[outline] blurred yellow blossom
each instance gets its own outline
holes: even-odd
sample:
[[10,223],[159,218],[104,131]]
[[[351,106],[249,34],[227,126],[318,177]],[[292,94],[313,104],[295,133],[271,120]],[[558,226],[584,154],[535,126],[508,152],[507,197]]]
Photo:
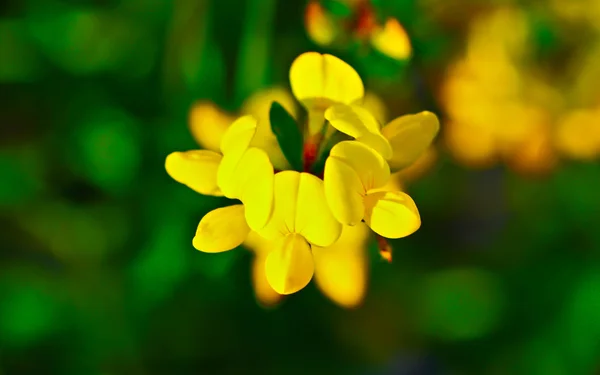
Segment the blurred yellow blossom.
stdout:
[[349,9],[348,15],[331,15],[319,0],[310,0],[307,5],[304,19],[308,36],[318,45],[326,47],[338,44],[346,45],[351,41],[357,41],[367,44],[384,55],[399,61],[409,60],[412,54],[412,46],[408,35],[404,28],[397,19],[391,17],[384,20],[379,20],[373,7],[369,0],[339,0],[340,6]]
[[[210,149],[170,153],[164,165],[172,178],[202,194],[228,197],[242,202],[210,211],[201,219],[192,243],[197,250],[211,253],[230,250],[243,244],[254,252],[253,283],[258,300],[265,305],[275,305],[283,295],[295,293],[306,286],[315,274],[317,285],[325,295],[341,306],[350,307],[358,305],[364,297],[368,270],[366,248],[371,235],[369,227],[381,237],[398,238],[409,235],[419,228],[421,221],[415,202],[401,190],[386,190],[391,175],[389,162],[397,169],[406,168],[425,155],[439,128],[437,117],[429,112],[399,117],[382,128],[380,124],[387,116],[385,105],[374,95],[365,96],[362,80],[350,65],[333,56],[310,52],[297,57],[290,69],[290,82],[293,95],[308,111],[307,123],[299,127],[305,132],[281,131],[280,117],[274,116],[271,102],[277,101],[292,119],[297,119],[296,104],[286,90],[276,89],[256,94],[243,105],[242,115],[230,125],[225,123],[231,117],[208,103],[199,103],[191,109],[190,126],[200,145]],[[314,170],[314,148],[333,139],[335,128],[354,137],[356,141],[342,141],[333,145],[324,163],[324,173]],[[295,149],[284,151],[284,147],[295,147],[286,142],[303,142],[304,171],[290,170],[286,157]],[[326,133],[326,119],[334,126]],[[287,139],[295,134],[305,139],[294,140]]]
[[371,40],[372,46],[385,55],[397,60],[406,60],[410,58],[412,53],[412,49],[409,37],[407,33],[398,20],[392,18],[388,18],[383,26],[378,26],[372,31]]
[[579,24],[586,24],[599,31],[600,31],[600,2],[593,0],[551,0],[549,5],[553,12],[555,14],[565,20]]
[[600,109],[593,110],[589,109],[582,109],[570,112],[560,119],[557,126],[555,143],[558,149],[563,153],[575,159],[588,160],[592,160],[600,157]]
[[[525,173],[536,173],[547,172],[555,166],[559,153],[572,158],[590,159],[597,156],[600,149],[597,145],[593,117],[585,110],[573,109],[573,103],[565,99],[565,88],[561,92],[554,77],[546,77],[532,70],[531,35],[530,26],[523,11],[511,8],[499,8],[478,18],[470,25],[465,56],[449,67],[441,89],[441,101],[449,117],[445,133],[445,143],[449,150],[458,161],[473,167],[487,167],[501,161],[518,171]],[[580,83],[575,89],[582,93],[584,89]],[[588,69],[589,74],[594,74],[594,69]],[[594,93],[594,88],[587,93]]]
[[329,16],[321,5],[319,1],[309,1],[306,8],[305,15],[305,23],[308,34],[313,41],[319,45],[326,46],[332,44],[336,36],[337,32],[334,20]]
[[208,101],[197,101],[192,107],[189,113],[189,119],[188,123],[192,135],[198,144],[205,149],[218,152],[220,149],[220,141],[230,124],[234,121],[235,117],[223,111],[213,103]]

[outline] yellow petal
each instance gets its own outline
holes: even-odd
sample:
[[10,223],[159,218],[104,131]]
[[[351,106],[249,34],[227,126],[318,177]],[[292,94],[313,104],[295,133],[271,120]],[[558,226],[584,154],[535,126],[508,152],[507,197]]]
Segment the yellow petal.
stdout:
[[168,155],[165,162],[165,167],[168,174],[176,181],[183,184],[200,193],[206,195],[221,196],[223,195],[217,185],[217,172],[222,158],[220,154],[207,150],[192,150],[184,152],[174,152]]
[[361,106],[370,112],[377,120],[381,124],[387,123],[388,119],[388,111],[386,106],[382,99],[374,93],[370,91],[366,91],[363,101]]
[[271,307],[280,302],[283,296],[276,292],[270,285],[266,277],[265,264],[267,258],[267,254],[256,254],[252,264],[252,280],[256,298],[261,305],[267,307]]
[[222,137],[230,125],[235,119],[223,111],[213,103],[208,101],[199,101],[194,104],[190,111],[188,120],[190,131],[195,140],[202,148],[217,152],[220,151],[220,145]]
[[386,184],[380,188],[376,189],[372,189],[369,193],[377,192],[382,191],[405,191],[404,181],[401,176],[401,172],[397,172],[393,174],[391,174],[390,178]]
[[245,220],[244,209],[244,205],[235,205],[216,209],[206,214],[199,223],[193,242],[193,246],[198,250],[203,252],[212,253],[221,252],[233,249],[243,243],[247,236],[250,230]]
[[[438,158],[438,154],[436,148],[432,145],[412,164],[409,166],[396,173],[395,174],[400,181],[405,183],[408,182],[416,181],[432,169],[436,162]],[[396,190],[403,190],[401,189],[393,189]],[[394,175],[390,178],[392,179]]]
[[334,146],[330,153],[330,158],[335,158],[345,163],[355,171],[363,186],[366,191],[380,187],[386,184],[390,176],[390,170],[387,163],[380,154],[370,147],[359,142],[353,141],[342,141]]
[[323,246],[328,246],[334,243],[339,237],[342,231],[342,227],[339,222],[335,219],[327,204],[325,197],[323,181],[315,176],[307,173],[299,173],[300,177],[298,187],[297,208],[296,212],[295,231],[303,236],[309,242],[314,245]]
[[393,239],[407,236],[415,232],[420,227],[421,222],[418,210],[412,198],[403,192],[375,192],[367,194],[365,198],[365,205],[366,207],[364,220],[367,225],[376,233],[384,237]]
[[241,113],[244,115],[253,115],[260,121],[264,119],[269,120],[271,104],[276,101],[282,105],[296,120],[298,116],[298,110],[293,96],[287,89],[280,87],[272,87],[270,88],[258,91],[245,100],[242,106]]
[[306,7],[305,16],[305,24],[308,35],[315,43],[321,46],[326,46],[330,44],[334,41],[336,34],[336,29],[332,19],[328,15],[318,1],[310,1]]
[[240,153],[249,147],[252,140],[256,132],[257,124],[257,119],[253,116],[247,115],[241,117],[234,121],[225,133],[221,141],[220,148],[221,151],[224,155],[230,153],[236,152]]
[[273,168],[265,152],[256,148],[249,148],[239,165],[240,170],[245,172],[240,174],[240,184],[244,185],[241,195],[239,199],[243,202],[246,209],[246,219],[250,228],[256,231],[264,227],[271,216],[273,204],[274,182],[274,173]]
[[277,304],[282,299],[281,295],[274,291],[267,281],[265,271],[265,263],[267,255],[274,249],[275,242],[267,240],[254,231],[250,231],[243,245],[254,253],[254,258],[252,262],[252,278],[256,299],[263,307],[271,307]]
[[389,140],[393,150],[393,157],[388,160],[391,170],[395,171],[408,166],[418,159],[430,145],[437,134],[439,130],[439,122],[436,115],[430,112],[425,111],[420,113],[412,115],[407,115],[397,118],[385,126],[382,130],[383,135]]
[[357,72],[349,65],[335,56],[313,52],[307,52],[297,57],[290,68],[290,82],[293,94],[308,110],[324,110],[332,104],[337,103],[350,104],[364,97],[364,87],[361,79]]
[[343,307],[350,308],[358,306],[363,300],[365,295],[368,273],[367,243],[370,235],[370,230],[364,223],[354,226],[345,226],[339,239],[334,245],[325,248],[312,246],[315,265],[315,280],[320,290],[335,303]]
[[256,230],[261,229],[267,222],[271,214],[273,198],[273,187],[274,171],[267,155],[264,151],[257,148],[251,147],[238,157],[237,152],[226,154],[223,158],[217,174],[217,183],[224,195],[229,198],[235,199],[239,199],[245,204],[246,219],[251,229]]
[[378,29],[373,32],[371,39],[372,45],[380,52],[396,60],[405,60],[411,57],[412,51],[410,40],[405,30],[399,22],[393,18],[389,18],[386,22],[383,28]]
[[392,158],[392,148],[388,141],[383,135],[380,130],[380,125],[374,116],[365,109],[357,105],[350,105],[338,104],[327,109],[325,113],[325,117],[335,129],[350,136],[358,141],[367,145],[379,153],[386,159]]
[[250,145],[256,147],[263,149],[268,155],[272,163],[276,169],[281,170],[290,169],[290,165],[282,152],[276,137],[272,131],[270,121],[270,110],[272,102],[279,102],[294,118],[298,118],[298,112],[294,98],[288,90],[277,87],[259,91],[247,99],[242,106],[242,114],[249,114],[255,116],[258,120],[256,133]]
[[366,191],[361,181],[355,171],[345,162],[334,157],[329,157],[326,161],[324,171],[324,185],[325,195],[329,208],[336,219],[341,223],[345,225],[356,225],[363,219],[365,209],[363,199]]
[[278,293],[284,295],[295,293],[305,287],[311,280],[314,270],[314,264],[310,247],[307,241],[300,234],[290,234],[279,239],[275,245],[275,250],[268,254],[265,264],[266,278],[273,289]]
[[341,226],[333,216],[326,203],[323,186],[323,181],[316,177],[307,173],[301,173],[293,171],[284,171],[276,174],[274,181],[274,201],[273,212],[268,223],[259,233],[265,238],[274,240],[291,233],[297,233],[303,235],[310,243],[321,246],[327,246],[335,242],[339,237],[341,230]]

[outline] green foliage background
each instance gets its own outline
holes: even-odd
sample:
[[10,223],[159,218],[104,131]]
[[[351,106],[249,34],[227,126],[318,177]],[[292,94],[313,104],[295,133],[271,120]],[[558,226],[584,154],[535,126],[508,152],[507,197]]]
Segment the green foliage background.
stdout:
[[[200,217],[223,203],[222,198],[202,197],[169,179],[163,167],[167,153],[196,147],[187,127],[188,108],[197,99],[208,99],[233,112],[254,91],[275,84],[287,86],[287,72],[294,57],[308,50],[331,52],[311,44],[303,27],[304,1],[246,0],[7,0],[0,5],[0,312],[0,374],[131,375],[160,374],[389,374],[596,375],[600,365],[600,164],[564,163],[552,175],[535,178],[516,175],[502,168],[473,172],[455,164],[444,152],[432,171],[409,188],[420,209],[424,226],[414,235],[394,242],[394,263],[385,264],[372,249],[370,287],[363,307],[348,311],[335,306],[311,285],[272,310],[256,304],[250,282],[250,253],[242,249],[217,255],[194,251],[190,242]],[[461,51],[466,23],[479,8],[495,2],[385,0],[373,1],[381,13],[397,17],[407,27],[416,55],[410,63],[397,64],[361,47],[333,51],[357,67],[369,88],[383,96],[394,115],[425,110],[439,111],[435,100],[436,84],[451,58]],[[538,29],[539,52],[548,62],[560,64],[561,29],[546,18],[539,2],[520,1],[515,4],[529,9]],[[441,23],[441,11],[453,14]]]

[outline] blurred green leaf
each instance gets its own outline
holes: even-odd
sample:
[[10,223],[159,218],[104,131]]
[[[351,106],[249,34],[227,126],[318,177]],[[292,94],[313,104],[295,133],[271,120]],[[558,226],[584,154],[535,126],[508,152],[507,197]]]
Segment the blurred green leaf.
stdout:
[[50,292],[50,288],[45,287],[41,285],[31,285],[30,282],[18,282],[18,280],[12,280],[11,284],[5,286],[6,289],[0,298],[0,341],[13,345],[28,345],[59,328],[59,306],[58,302]]
[[374,49],[370,49],[369,53],[364,55],[360,61],[361,70],[365,72],[368,77],[383,79],[396,82],[404,76],[410,60],[396,60],[380,52],[373,48]]
[[122,193],[135,185],[139,167],[142,159],[141,136],[138,125],[134,119],[124,112],[115,108],[101,107],[88,114],[82,123],[73,130],[73,145],[66,152],[67,161],[75,171],[93,183],[111,193]]
[[542,14],[538,11],[531,11],[528,15],[531,30],[532,30],[533,45],[538,49],[542,56],[546,56],[548,52],[550,52],[558,45],[558,36],[556,32],[555,27],[550,19]]
[[502,314],[504,302],[504,296],[498,280],[494,275],[477,269],[454,269],[435,273],[426,277],[421,295],[422,301],[422,326],[427,334],[447,340],[468,340],[478,338],[487,334],[495,328]]
[[272,103],[270,111],[270,121],[272,130],[277,138],[280,147],[284,155],[294,170],[299,171],[303,171],[303,137],[299,127],[294,119],[281,104],[274,102]]
[[158,303],[166,299],[189,272],[188,253],[195,251],[191,245],[193,234],[186,231],[185,216],[174,216],[172,217],[163,217],[163,222],[151,231],[151,236],[147,240],[147,244],[134,262],[132,270],[132,280],[136,296],[145,305]]
[[16,150],[12,152],[8,150],[0,151],[0,174],[2,177],[2,184],[0,184],[0,207],[16,206],[22,204],[31,199],[41,192],[44,187],[44,182],[41,175],[41,161],[36,153],[32,153],[27,150]]
[[564,353],[559,350],[560,344],[553,336],[542,335],[541,337],[533,339],[525,345],[521,353],[521,362],[520,371],[516,372],[520,375],[552,375],[575,374],[587,374],[590,372],[574,372],[572,368],[568,368],[564,360]]
[[210,90],[222,90],[221,86],[225,80],[225,61],[219,46],[209,41],[205,45],[204,50],[200,50],[192,45],[187,46],[182,52],[181,68],[186,87],[194,98],[211,96],[215,98],[216,94]]
[[34,80],[40,76],[43,68],[35,49],[28,39],[24,23],[22,21],[4,20],[0,20],[0,33],[2,40],[0,44],[0,76],[0,82],[29,82]]
[[594,221],[590,220],[600,208],[600,196],[597,190],[597,186],[600,186],[600,165],[589,163],[571,163],[565,165],[553,175],[552,185],[555,192],[558,205],[567,216],[568,219],[578,223],[583,228],[593,225]]
[[217,254],[211,254],[195,251],[193,260],[196,267],[204,276],[212,280],[224,280],[231,276],[230,272],[235,262],[240,256],[240,251],[244,251],[239,247],[233,250]]
[[31,236],[40,243],[57,258],[63,262],[80,267],[100,264],[111,251],[119,250],[126,240],[130,232],[130,223],[125,212],[118,208],[109,205],[84,207],[70,205],[56,201],[37,205],[19,214],[18,219],[21,227]]
[[226,92],[226,82],[227,62],[224,57],[222,46],[216,43],[213,37],[214,15],[213,8],[207,0],[197,1],[177,1],[173,3],[173,12],[166,35],[165,53],[163,67],[163,78],[165,89],[165,99],[172,105],[174,110],[179,112],[188,111],[191,103],[199,98],[208,98],[217,103],[224,101]]
[[270,68],[273,27],[277,1],[273,0],[250,0],[245,3],[247,8],[241,42],[236,75],[236,104],[242,103],[245,99],[257,90],[270,84]]
[[332,15],[341,18],[349,17],[353,11],[350,5],[347,1],[341,0],[321,0],[321,3],[325,10]]
[[130,64],[130,75],[138,76],[148,73],[155,58],[155,49],[145,29],[133,19],[127,19],[115,12],[108,12],[100,10],[67,7],[62,5],[59,9],[43,9],[33,14],[27,18],[29,32],[33,39],[53,62],[73,74],[82,75],[117,69],[134,60],[137,64]]
[[600,275],[600,269],[596,268],[592,268],[583,274],[580,278],[567,302],[562,324],[562,335],[561,337],[562,345],[571,362],[577,367],[579,373],[583,374],[592,373],[597,364],[598,356],[600,352]]

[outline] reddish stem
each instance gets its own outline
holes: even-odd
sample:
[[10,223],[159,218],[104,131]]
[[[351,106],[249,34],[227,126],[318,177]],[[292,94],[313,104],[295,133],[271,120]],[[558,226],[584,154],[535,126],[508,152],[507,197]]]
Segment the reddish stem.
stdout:
[[392,248],[385,238],[379,235],[376,235],[377,242],[379,249],[380,256],[386,261],[389,263],[393,262],[392,261]]
[[304,171],[306,172],[310,172],[311,168],[317,157],[318,149],[318,145],[315,143],[311,142],[307,142],[304,146],[303,158],[304,162]]

